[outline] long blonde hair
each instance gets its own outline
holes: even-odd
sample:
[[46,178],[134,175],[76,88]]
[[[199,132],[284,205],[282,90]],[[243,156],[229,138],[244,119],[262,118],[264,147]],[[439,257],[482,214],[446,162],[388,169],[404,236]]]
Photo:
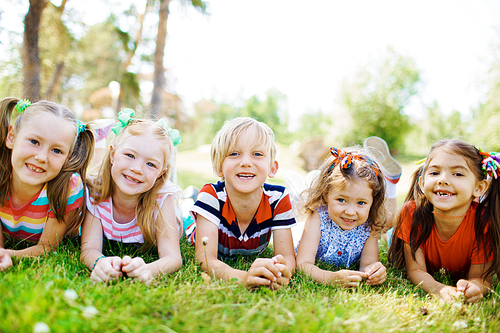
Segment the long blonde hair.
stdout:
[[[117,136],[113,138],[111,144],[116,148],[123,144],[127,138],[148,133],[153,134],[157,139],[163,143],[164,160],[163,165],[166,171],[158,177],[153,186],[149,191],[140,194],[136,209],[137,223],[143,235],[144,241],[144,246],[148,248],[156,244],[156,231],[160,225],[158,219],[164,220],[161,210],[156,200],[159,192],[168,180],[173,168],[174,147],[168,132],[164,127],[149,120],[141,119],[133,119]],[[98,204],[109,198],[113,195],[113,181],[111,177],[111,170],[112,166],[110,156],[110,150],[108,146],[102,163],[96,173],[92,173],[89,177],[89,193],[93,200],[93,204]],[[159,213],[155,220],[155,212]]]

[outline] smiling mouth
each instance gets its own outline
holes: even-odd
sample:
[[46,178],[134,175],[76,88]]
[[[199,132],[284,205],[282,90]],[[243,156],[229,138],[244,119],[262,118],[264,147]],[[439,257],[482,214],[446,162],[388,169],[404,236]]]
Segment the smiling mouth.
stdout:
[[237,177],[243,179],[251,179],[255,177],[255,175],[249,174],[238,174]]
[[125,178],[131,181],[136,183],[140,183],[140,181],[136,179],[130,177],[126,175],[124,175]]
[[438,191],[436,192],[435,193],[435,194],[441,197],[449,197],[454,195],[453,193],[447,192],[442,192]]
[[348,223],[353,223],[357,220],[351,219],[343,218],[344,221]]
[[30,164],[26,164],[27,167],[32,171],[37,173],[41,173],[45,172],[45,170],[34,165]]

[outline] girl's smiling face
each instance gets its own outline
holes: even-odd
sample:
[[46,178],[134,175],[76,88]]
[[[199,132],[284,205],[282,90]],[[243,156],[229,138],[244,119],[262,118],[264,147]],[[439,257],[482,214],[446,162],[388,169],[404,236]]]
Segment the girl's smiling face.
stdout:
[[76,132],[74,126],[68,121],[49,112],[41,112],[32,116],[17,132],[13,126],[9,127],[6,143],[7,148],[12,149],[11,159],[13,170],[13,182],[18,184],[31,193],[33,191],[37,192],[42,188],[44,184],[53,179],[58,175],[71,152],[72,146],[75,140]]
[[433,205],[435,211],[446,215],[461,215],[466,213],[473,199],[480,196],[486,191],[487,185],[487,180],[479,181],[471,170],[464,157],[455,153],[449,152],[445,147],[436,149],[429,157],[427,166],[419,180],[419,184],[425,196]]
[[111,174],[114,186],[114,190],[128,196],[137,196],[150,190],[154,185],[156,181],[166,170],[164,167],[165,156],[161,141],[156,139],[154,135],[150,133],[146,133],[138,135],[131,135],[127,138],[117,147],[111,146],[110,154],[111,168]]
[[347,181],[343,189],[331,189],[327,197],[328,211],[329,216],[338,226],[344,230],[350,230],[366,222],[368,218],[373,199],[372,191],[366,180],[359,179],[354,181]]

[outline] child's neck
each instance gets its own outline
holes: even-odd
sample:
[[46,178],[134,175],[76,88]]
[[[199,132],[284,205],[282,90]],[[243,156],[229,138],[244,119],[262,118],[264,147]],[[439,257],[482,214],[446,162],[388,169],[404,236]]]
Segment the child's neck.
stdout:
[[13,180],[11,181],[10,198],[11,206],[17,208],[21,207],[31,200],[43,187],[45,185],[29,186],[31,185],[21,184]]
[[462,222],[465,217],[465,214],[461,215],[446,215],[438,213],[434,213],[434,220],[437,232],[441,240],[446,242],[453,236],[460,226]]
[[233,195],[228,192],[227,194],[229,198],[237,220],[242,235],[246,229],[253,219],[261,201],[263,193],[262,191],[258,191],[250,196],[241,197],[237,195]]
[[127,223],[133,220],[136,215],[137,203],[137,198],[129,198],[122,196],[115,192],[112,197],[113,208],[112,213],[113,211],[113,221],[120,223]]

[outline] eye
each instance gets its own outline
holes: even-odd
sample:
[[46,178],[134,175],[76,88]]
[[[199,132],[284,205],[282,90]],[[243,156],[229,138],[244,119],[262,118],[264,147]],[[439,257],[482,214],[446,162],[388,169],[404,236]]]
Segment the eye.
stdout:
[[338,198],[337,201],[341,203],[345,203],[346,202],[345,199],[341,198]]
[[153,168],[156,168],[156,165],[155,164],[151,162],[147,162],[146,165]]
[[428,173],[430,174],[428,175],[435,176],[439,175],[440,174],[436,171],[432,171]]
[[454,174],[456,175],[455,176],[459,177],[463,177],[465,175],[462,173],[458,172]]
[[256,152],[255,151],[254,156],[260,157],[264,156],[264,154],[260,152]]
[[134,159],[135,158],[133,154],[127,153],[124,155],[127,156],[129,158]]
[[39,145],[39,142],[38,141],[34,139],[30,139],[29,142],[34,145]]
[[63,154],[63,151],[59,149],[55,148],[51,150],[53,151],[53,152],[57,154]]
[[229,156],[234,156],[232,157],[237,156],[238,156],[238,153],[237,152],[233,152],[228,155]]
[[360,200],[357,204],[361,206],[364,205],[368,204],[366,203],[368,202],[361,201]]

